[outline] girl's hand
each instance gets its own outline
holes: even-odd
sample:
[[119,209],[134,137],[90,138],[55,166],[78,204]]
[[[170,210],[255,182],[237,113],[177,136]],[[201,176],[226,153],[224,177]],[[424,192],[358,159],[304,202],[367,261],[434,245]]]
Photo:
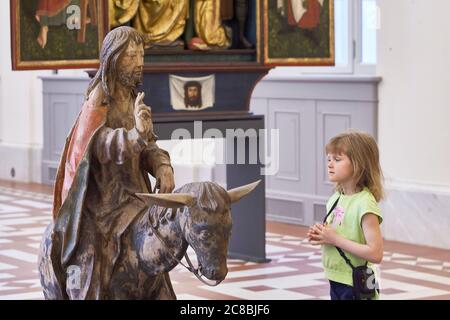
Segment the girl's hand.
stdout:
[[338,235],[336,231],[330,226],[328,225],[323,225],[317,224],[310,228],[311,229],[311,233],[308,230],[308,234],[311,234],[310,240],[310,243],[314,245],[322,245],[324,244],[335,245]]
[[312,237],[316,234],[314,230],[314,229],[316,226],[320,226],[320,224],[315,224],[315,225],[310,227],[307,232],[307,237],[310,241]]

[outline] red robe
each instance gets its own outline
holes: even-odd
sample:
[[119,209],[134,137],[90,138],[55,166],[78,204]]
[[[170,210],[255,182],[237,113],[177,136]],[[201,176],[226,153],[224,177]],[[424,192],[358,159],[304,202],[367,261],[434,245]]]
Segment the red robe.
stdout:
[[60,12],[69,4],[70,4],[71,0],[38,0],[38,4],[36,12],[37,17],[38,16],[45,16],[52,17],[56,15]]
[[303,29],[313,29],[317,27],[320,22],[320,16],[322,8],[318,0],[307,0],[308,4],[308,8],[307,10],[298,22],[295,19],[292,9],[292,5],[291,0],[288,0],[288,24],[292,26],[297,26]]
[[89,155],[93,139],[96,133],[106,123],[107,108],[102,106],[98,107],[94,101],[88,100],[84,104],[70,133],[67,138],[57,173],[54,190],[53,215],[53,223],[52,227],[50,252],[52,266],[60,291],[57,297],[61,299],[67,299],[65,287],[66,283],[66,271],[63,267],[69,260],[76,248],[80,235],[80,228],[83,204],[86,194],[90,163],[89,159]]
[[88,146],[94,134],[106,121],[107,109],[105,106],[93,107],[93,103],[88,100],[84,104],[80,113],[67,139],[56,177],[54,192],[53,219],[56,219],[60,208],[64,202],[69,192],[80,162],[86,153]]

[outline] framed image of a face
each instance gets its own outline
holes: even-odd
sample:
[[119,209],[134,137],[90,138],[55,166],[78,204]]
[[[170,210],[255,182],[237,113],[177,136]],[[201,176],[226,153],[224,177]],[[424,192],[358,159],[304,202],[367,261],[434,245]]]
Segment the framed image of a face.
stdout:
[[52,69],[87,68],[98,68],[99,53],[103,39],[107,31],[107,1],[97,0],[10,0],[11,18],[11,34],[12,64],[13,70]]
[[202,85],[200,82],[196,81],[189,81],[191,82],[187,82],[184,86],[184,91],[185,93],[184,98],[185,106],[188,110],[190,108],[195,108],[200,109],[203,107],[202,104]]
[[334,65],[335,54],[334,43],[334,0],[264,0],[264,56],[265,64],[270,65],[305,66],[329,66]]

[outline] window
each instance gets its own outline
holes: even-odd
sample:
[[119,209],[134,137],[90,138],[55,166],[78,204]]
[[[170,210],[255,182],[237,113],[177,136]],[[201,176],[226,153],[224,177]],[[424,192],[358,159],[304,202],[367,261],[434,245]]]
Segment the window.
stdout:
[[379,25],[379,13],[377,4],[375,0],[361,0],[358,10],[361,21],[359,30],[360,30],[359,40],[360,44],[359,55],[358,63],[359,67],[374,67],[377,61],[376,53],[377,49],[376,36],[377,36],[376,32]]
[[278,67],[270,72],[270,76],[293,76],[301,74],[375,74],[376,58],[376,52],[377,48],[376,41],[376,32],[379,25],[379,10],[377,4],[377,0],[335,0],[334,4],[335,12],[335,67]]

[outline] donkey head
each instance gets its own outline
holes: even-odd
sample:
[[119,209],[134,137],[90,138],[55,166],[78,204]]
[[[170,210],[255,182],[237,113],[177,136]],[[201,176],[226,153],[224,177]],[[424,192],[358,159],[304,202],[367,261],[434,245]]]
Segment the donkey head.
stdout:
[[212,182],[203,182],[186,184],[177,190],[172,194],[139,194],[150,199],[150,203],[169,208],[184,208],[184,210],[177,210],[177,217],[185,239],[194,250],[197,256],[199,268],[204,276],[210,280],[221,281],[226,277],[228,271],[226,263],[227,259],[228,243],[231,235],[232,223],[230,205],[247,195],[261,182],[260,181],[227,191],[217,184]]

